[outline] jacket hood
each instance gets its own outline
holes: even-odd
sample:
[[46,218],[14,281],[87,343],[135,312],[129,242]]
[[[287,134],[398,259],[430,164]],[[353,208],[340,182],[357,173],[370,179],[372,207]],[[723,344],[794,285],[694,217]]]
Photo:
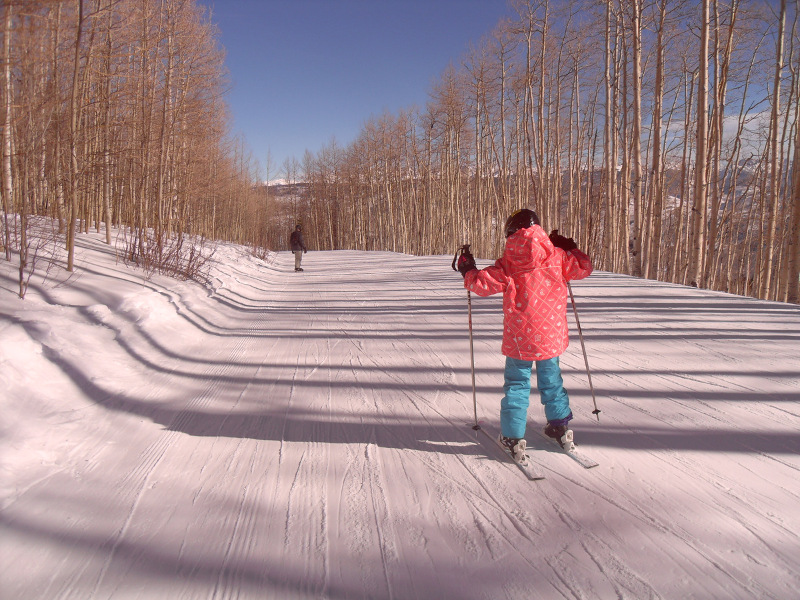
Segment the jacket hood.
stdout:
[[510,236],[506,241],[505,257],[508,265],[513,271],[525,270],[542,265],[556,250],[545,231],[538,225],[533,225],[527,228],[521,229]]

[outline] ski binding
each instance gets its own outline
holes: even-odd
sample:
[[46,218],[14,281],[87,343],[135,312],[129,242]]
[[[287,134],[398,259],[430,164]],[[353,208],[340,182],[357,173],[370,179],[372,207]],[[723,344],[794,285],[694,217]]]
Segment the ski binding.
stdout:
[[502,443],[499,438],[493,435],[480,425],[474,425],[471,429],[481,432],[498,447],[502,450],[503,454],[516,464],[521,471],[531,480],[541,480],[545,478],[544,472],[541,470],[540,466],[533,461],[528,454],[524,454],[522,458],[518,460]]
[[558,440],[550,437],[541,432],[540,435],[551,442],[557,444],[560,450],[577,462],[582,466],[587,469],[595,467],[600,464],[576,449],[574,441],[574,434],[572,430],[568,429],[562,437]]

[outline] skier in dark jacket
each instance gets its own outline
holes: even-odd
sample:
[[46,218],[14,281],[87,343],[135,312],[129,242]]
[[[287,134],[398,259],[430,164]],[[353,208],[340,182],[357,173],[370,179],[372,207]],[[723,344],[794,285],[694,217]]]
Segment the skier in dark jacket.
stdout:
[[290,240],[290,247],[295,256],[295,271],[304,271],[301,267],[302,254],[307,252],[307,248],[305,245],[302,233],[302,228],[300,224],[297,224],[294,231],[291,233]]

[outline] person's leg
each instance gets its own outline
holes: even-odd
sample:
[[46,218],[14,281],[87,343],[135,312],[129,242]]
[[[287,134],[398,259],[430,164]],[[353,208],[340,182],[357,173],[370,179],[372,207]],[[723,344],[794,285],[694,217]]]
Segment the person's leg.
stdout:
[[295,259],[295,268],[296,270],[300,269],[302,256],[302,251],[294,251]]
[[506,357],[504,389],[505,394],[501,402],[501,432],[504,437],[513,438],[524,438],[527,420],[527,412],[529,403],[532,362]]
[[550,359],[536,362],[537,385],[548,422],[563,421],[564,426],[572,417],[567,390],[564,388],[558,356]]

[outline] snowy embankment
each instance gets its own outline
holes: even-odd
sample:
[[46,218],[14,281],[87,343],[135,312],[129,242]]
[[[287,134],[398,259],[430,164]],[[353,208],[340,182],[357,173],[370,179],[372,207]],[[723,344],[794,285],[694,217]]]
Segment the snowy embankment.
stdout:
[[[94,236],[81,236],[77,274],[63,285],[33,283],[25,301],[17,300],[14,265],[0,265],[0,588],[3,599],[64,598],[511,598],[794,598],[800,579],[800,308],[602,273],[574,285],[602,419],[595,422],[578,339],[561,359],[575,414],[576,442],[602,464],[586,471],[530,431],[529,445],[548,478],[532,483],[468,427],[473,415],[465,292],[447,257],[412,257],[387,253],[311,252],[304,259],[305,272],[296,274],[288,252],[261,263],[237,247],[221,246],[209,287],[152,277],[126,267]],[[500,298],[473,299],[479,417],[496,426],[502,374]],[[543,414],[534,398],[529,427],[540,428]]]

